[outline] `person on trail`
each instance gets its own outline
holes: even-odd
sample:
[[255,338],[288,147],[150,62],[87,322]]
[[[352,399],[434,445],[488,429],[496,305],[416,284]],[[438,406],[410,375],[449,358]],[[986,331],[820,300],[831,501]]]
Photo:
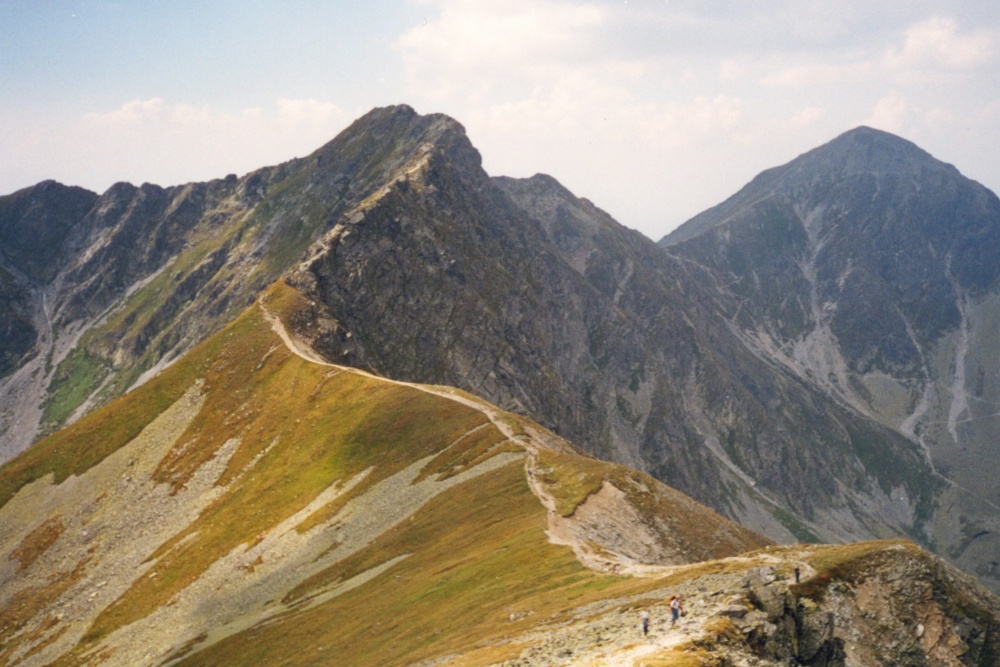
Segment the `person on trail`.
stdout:
[[794,571],[795,583],[798,584],[800,583],[800,570],[799,566],[795,566]]
[[682,611],[682,605],[681,596],[675,595],[676,596],[671,596],[669,605],[671,612],[671,628],[675,625]]
[[650,617],[648,609],[643,609],[641,613],[641,624],[643,636],[645,636],[648,634],[649,624]]

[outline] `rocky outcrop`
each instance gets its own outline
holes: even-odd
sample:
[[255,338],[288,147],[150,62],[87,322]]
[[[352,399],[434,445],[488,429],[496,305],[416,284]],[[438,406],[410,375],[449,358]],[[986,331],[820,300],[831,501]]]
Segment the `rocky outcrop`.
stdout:
[[[529,644],[518,656],[500,663],[505,667],[539,667],[547,665],[606,664],[612,665],[677,664],[837,667],[864,667],[941,665],[979,667],[996,664],[998,647],[998,601],[952,567],[907,543],[889,542],[833,547],[775,548],[687,569],[679,567],[668,580],[671,584],[642,595],[574,608],[549,625],[509,639],[513,642]],[[669,599],[680,594],[685,613],[676,623],[671,620]],[[640,630],[641,609],[650,619],[648,634]],[[793,568],[803,570],[802,584],[794,583]]]
[[864,545],[840,548],[845,552],[852,549],[864,552],[856,558],[848,557],[834,567],[796,585],[780,577],[773,566],[748,570],[744,583],[746,606],[737,604],[722,612],[740,630],[749,648],[760,657],[810,666],[875,665],[992,665],[1000,656],[1000,637],[996,623],[997,599],[983,593],[968,576],[905,543],[877,549]]

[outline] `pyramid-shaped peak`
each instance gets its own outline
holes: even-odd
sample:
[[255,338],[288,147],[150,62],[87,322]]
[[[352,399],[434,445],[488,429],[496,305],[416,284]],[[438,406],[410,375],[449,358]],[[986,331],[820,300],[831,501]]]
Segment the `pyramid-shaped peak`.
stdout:
[[886,178],[898,184],[906,183],[908,188],[918,188],[921,182],[932,183],[938,188],[942,182],[964,179],[955,167],[939,160],[909,140],[885,131],[866,126],[858,126],[780,166],[763,171],[732,197],[686,222],[661,240],[661,246],[671,246],[697,236],[720,222],[729,220],[743,208],[775,196],[789,196],[798,199],[824,195],[832,183],[850,184],[856,181],[881,181]]
[[916,173],[930,169],[955,171],[953,167],[936,159],[911,141],[885,131],[866,126],[859,126],[840,135],[826,144],[806,153],[790,163],[789,166],[807,170],[820,169],[826,172],[847,175],[863,173]]
[[831,141],[828,146],[832,147],[840,145],[857,149],[878,150],[892,153],[909,154],[929,159],[934,159],[931,155],[912,142],[906,139],[886,131],[862,125],[852,129],[840,135]]

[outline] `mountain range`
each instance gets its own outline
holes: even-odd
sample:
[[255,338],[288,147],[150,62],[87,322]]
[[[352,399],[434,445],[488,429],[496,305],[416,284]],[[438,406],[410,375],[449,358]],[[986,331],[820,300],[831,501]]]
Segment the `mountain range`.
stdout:
[[[901,138],[862,127],[756,178],[736,195],[654,243],[542,174],[524,180],[489,176],[459,123],[402,106],[373,110],[312,155],[238,177],[170,188],[117,184],[102,195],[48,181],[0,199],[0,368],[0,482],[6,562],[0,572],[4,656],[12,664],[143,664],[239,664],[241,646],[258,662],[283,656],[280,637],[339,617],[338,652],[379,623],[421,632],[394,647],[373,635],[356,649],[374,664],[492,664],[535,645],[541,665],[568,649],[550,628],[556,615],[594,603],[596,616],[617,618],[668,585],[684,587],[715,615],[713,629],[691,627],[687,640],[729,645],[732,655],[830,665],[877,650],[860,641],[875,627],[859,609],[858,596],[892,594],[899,599],[871,617],[917,637],[885,651],[944,651],[963,664],[992,664],[997,634],[995,599],[907,541],[836,547],[765,547],[771,542],[834,542],[907,537],[1000,590],[996,438],[998,294],[1000,204],[995,195]],[[390,572],[411,582],[411,601],[472,589],[516,591],[490,601],[461,596],[421,613],[476,614],[486,629],[470,634],[465,623],[393,621],[414,611],[384,596]],[[806,588],[785,582],[793,565],[808,570]],[[743,612],[714,603],[743,589]],[[438,590],[428,582],[454,567],[461,575]],[[124,536],[148,524],[140,539],[118,554]],[[481,583],[500,572],[511,573],[496,590]],[[660,483],[673,487],[736,522],[727,521]],[[834,617],[843,627],[841,634],[816,629]],[[712,571],[675,568],[709,559]],[[505,610],[519,632],[495,624]],[[441,541],[469,546],[440,552]],[[327,664],[314,654],[296,664]]]

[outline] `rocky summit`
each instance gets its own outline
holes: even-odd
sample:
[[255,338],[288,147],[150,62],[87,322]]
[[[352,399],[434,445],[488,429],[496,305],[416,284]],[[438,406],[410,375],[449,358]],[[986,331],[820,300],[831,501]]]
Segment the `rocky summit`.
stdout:
[[[995,664],[996,600],[922,546],[999,589],[996,535],[1000,501],[989,482],[999,462],[992,435],[996,359],[998,198],[900,138],[862,127],[757,178],[736,195],[655,244],[543,174],[524,179],[490,177],[459,122],[400,106],[374,110],[309,156],[247,174],[169,188],[117,184],[101,195],[47,181],[0,199],[0,356],[0,544],[8,555],[0,569],[0,653],[10,664],[497,664],[667,664],[688,658],[710,664]],[[697,612],[674,633],[634,637],[635,614],[648,604],[660,620],[673,589],[682,590]],[[839,547],[765,545],[873,540]]]

